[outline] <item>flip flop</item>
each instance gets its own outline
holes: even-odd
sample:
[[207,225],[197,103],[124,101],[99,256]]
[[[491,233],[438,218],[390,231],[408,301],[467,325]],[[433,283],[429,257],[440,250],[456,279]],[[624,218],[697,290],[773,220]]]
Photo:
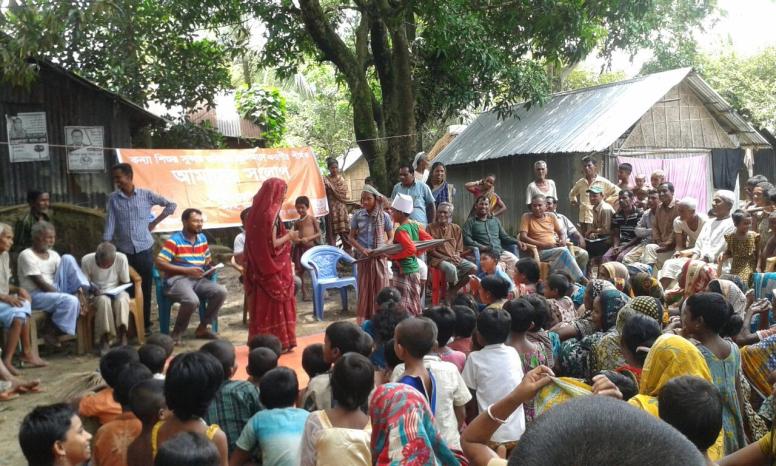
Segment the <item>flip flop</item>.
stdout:
[[195,333],[195,337],[198,339],[214,340],[219,339],[217,335],[208,330],[205,331],[200,333]]

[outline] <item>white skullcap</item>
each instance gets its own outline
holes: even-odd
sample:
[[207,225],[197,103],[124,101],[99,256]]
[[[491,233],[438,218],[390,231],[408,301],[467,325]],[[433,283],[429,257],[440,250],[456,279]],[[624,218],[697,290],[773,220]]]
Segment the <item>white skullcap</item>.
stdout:
[[732,191],[726,190],[719,190],[714,193],[714,195],[719,197],[723,200],[727,202],[732,206],[735,202],[735,195]]
[[394,199],[391,207],[406,214],[410,214],[413,212],[414,208],[413,198],[407,194],[398,193]]
[[678,202],[678,204],[686,207],[692,210],[696,210],[697,208],[698,203],[697,199],[687,196],[689,197],[685,197]]

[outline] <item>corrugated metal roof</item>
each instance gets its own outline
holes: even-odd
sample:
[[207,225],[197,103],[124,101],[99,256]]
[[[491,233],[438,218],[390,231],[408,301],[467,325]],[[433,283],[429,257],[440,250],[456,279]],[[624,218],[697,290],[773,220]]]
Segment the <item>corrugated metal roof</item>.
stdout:
[[691,85],[709,104],[709,108],[727,131],[737,133],[742,144],[768,144],[765,140],[747,123],[715,92],[689,68],[682,68],[600,86],[552,95],[543,106],[534,105],[529,110],[520,105],[515,115],[500,120],[495,110],[483,113],[457,137],[435,159],[447,165],[468,163],[520,154],[569,153],[585,153],[603,151],[610,146],[634,124],[657,102],[675,86],[689,76]]
[[336,158],[341,171],[344,172],[351,168],[355,163],[363,157],[362,151],[359,147],[349,148],[345,155]]
[[223,135],[227,137],[259,139],[262,137],[262,132],[260,127],[249,121],[240,117],[237,110],[235,100],[235,92],[216,95],[214,101],[215,106],[209,109],[201,109],[192,113],[190,116],[191,121],[197,123],[203,121],[208,121]]

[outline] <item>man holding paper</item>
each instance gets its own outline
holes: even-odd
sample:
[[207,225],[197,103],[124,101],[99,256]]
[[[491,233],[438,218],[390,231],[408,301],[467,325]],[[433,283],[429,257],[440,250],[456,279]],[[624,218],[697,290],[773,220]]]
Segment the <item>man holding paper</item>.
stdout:
[[226,288],[210,280],[209,276],[214,270],[208,243],[206,237],[202,234],[203,224],[202,212],[197,209],[189,208],[182,213],[183,230],[175,233],[165,242],[156,260],[157,267],[165,273],[165,291],[172,301],[180,303],[178,314],[171,336],[178,345],[183,333],[188,326],[192,313],[199,308],[200,300],[207,300],[207,306],[204,318],[196,329],[195,337],[205,339],[217,339],[216,335],[208,330],[207,325],[215,319],[227,295]]
[[120,345],[127,345],[127,332],[129,321],[129,294],[123,290],[129,287],[130,280],[128,260],[125,254],[117,251],[115,246],[109,242],[103,242],[97,247],[96,252],[85,255],[81,261],[81,268],[91,283],[92,296],[91,302],[95,310],[95,327],[94,336],[101,355],[107,353],[111,339],[115,337]]

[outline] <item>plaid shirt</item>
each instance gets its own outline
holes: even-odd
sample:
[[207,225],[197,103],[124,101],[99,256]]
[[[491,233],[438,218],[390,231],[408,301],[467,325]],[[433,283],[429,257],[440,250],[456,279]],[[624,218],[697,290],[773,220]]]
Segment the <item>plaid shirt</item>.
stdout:
[[262,409],[259,399],[259,391],[251,382],[243,381],[227,380],[220,388],[210,405],[205,420],[209,424],[217,424],[225,433],[227,437],[229,455],[234,451],[236,443],[246,424],[252,416]]
[[151,217],[151,208],[156,205],[164,207],[162,214],[169,215],[175,212],[176,204],[153,192],[145,189],[135,188],[133,194],[128,197],[120,190],[113,192],[109,197],[106,208],[107,214],[105,231],[103,237],[103,241],[113,241],[118,250],[126,254],[133,254],[150,249],[154,243],[153,237],[148,229]]

